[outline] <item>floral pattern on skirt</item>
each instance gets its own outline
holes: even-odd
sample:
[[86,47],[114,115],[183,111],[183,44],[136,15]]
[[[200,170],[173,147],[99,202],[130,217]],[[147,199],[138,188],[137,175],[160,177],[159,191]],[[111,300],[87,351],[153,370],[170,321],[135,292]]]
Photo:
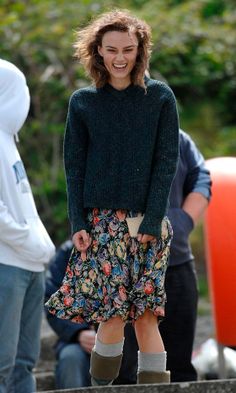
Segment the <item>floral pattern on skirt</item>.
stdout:
[[91,226],[91,233],[92,243],[86,252],[79,252],[74,248],[70,258],[62,285],[50,298],[46,304],[49,312],[63,319],[69,319],[75,322],[97,322],[106,321],[113,316],[121,316],[123,320],[131,321],[137,319],[148,307],[157,317],[163,317],[166,298],[164,287],[164,282],[172,233],[172,228],[166,216],[162,222],[162,232],[160,240],[142,244],[135,238],[130,237],[126,221],[127,211],[123,210],[108,210],[95,208],[88,212],[88,220]]

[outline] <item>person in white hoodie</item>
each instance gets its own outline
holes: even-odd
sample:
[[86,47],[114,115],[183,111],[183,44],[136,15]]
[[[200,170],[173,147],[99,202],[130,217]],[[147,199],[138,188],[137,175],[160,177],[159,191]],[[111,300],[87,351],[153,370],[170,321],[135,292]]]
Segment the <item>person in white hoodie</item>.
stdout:
[[25,76],[16,66],[9,62],[0,59],[0,319],[0,393],[31,393],[36,391],[35,379],[32,371],[39,357],[40,345],[40,332],[44,295],[44,266],[54,254],[55,248],[38,215],[29,182],[23,164],[16,146],[15,140],[27,116],[29,110],[30,98]]

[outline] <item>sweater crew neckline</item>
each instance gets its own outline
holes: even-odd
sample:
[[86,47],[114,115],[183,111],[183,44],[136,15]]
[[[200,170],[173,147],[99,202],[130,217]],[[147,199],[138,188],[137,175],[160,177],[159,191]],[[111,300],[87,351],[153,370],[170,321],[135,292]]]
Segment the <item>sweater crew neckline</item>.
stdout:
[[107,83],[104,87],[105,91],[109,92],[110,93],[114,96],[119,99],[122,99],[127,96],[131,96],[137,94],[138,89],[143,90],[140,86],[135,85],[132,83],[125,88],[126,89],[119,90],[115,88],[109,83]]

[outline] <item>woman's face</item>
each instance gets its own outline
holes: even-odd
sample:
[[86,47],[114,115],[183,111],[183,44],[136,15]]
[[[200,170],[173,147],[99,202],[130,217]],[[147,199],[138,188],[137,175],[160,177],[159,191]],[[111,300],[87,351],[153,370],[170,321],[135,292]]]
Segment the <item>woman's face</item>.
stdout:
[[130,83],[130,74],[136,62],[136,58],[138,53],[138,40],[136,34],[129,32],[110,31],[105,33],[102,40],[102,45],[98,47],[98,52],[103,58],[104,64],[110,75],[110,82],[114,87],[123,88],[127,87]]

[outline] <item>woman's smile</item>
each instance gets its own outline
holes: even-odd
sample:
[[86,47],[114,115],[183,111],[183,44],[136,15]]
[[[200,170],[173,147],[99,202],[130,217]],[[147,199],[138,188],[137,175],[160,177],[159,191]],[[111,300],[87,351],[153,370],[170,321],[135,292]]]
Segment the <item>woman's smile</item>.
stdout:
[[122,64],[115,64],[114,62],[113,67],[117,69],[122,69],[126,68],[127,64],[128,63]]

